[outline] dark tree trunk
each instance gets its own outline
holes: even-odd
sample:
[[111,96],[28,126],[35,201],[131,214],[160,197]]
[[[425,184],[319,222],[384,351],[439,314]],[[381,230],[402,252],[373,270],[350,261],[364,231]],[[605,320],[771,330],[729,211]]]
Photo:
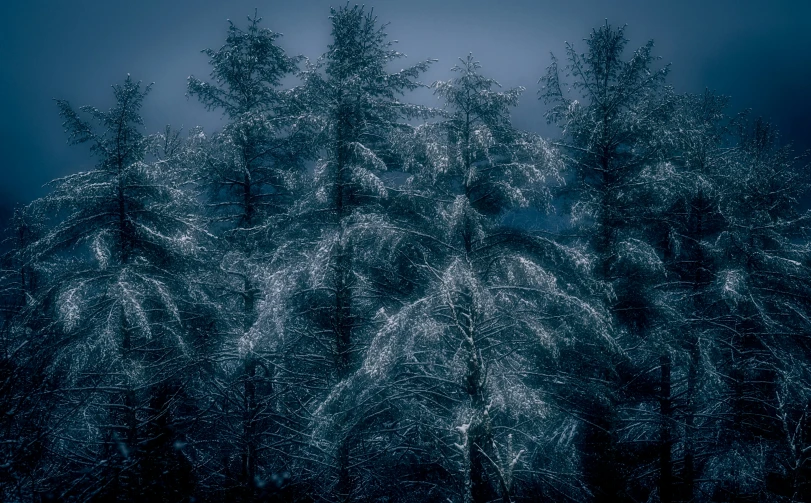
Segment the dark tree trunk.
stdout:
[[257,465],[256,454],[257,450],[256,423],[257,406],[256,399],[256,361],[251,354],[245,363],[244,370],[244,401],[243,432],[242,475],[246,501],[251,499],[256,485]]
[[583,435],[580,449],[582,453],[582,470],[584,481],[593,494],[595,503],[614,503],[627,500],[623,494],[623,487],[624,479],[619,465],[620,459],[616,443],[613,437],[614,424],[612,408],[598,404],[586,413],[587,422],[583,428]]
[[660,467],[659,494],[662,503],[669,503],[673,501],[673,471],[671,445],[672,444],[671,435],[672,410],[671,403],[671,363],[670,356],[666,354],[660,357],[661,373],[660,406],[660,451],[659,455]]
[[684,494],[684,498],[688,501],[694,501],[696,480],[695,461],[695,430],[696,400],[699,357],[698,340],[695,335],[689,334],[688,350],[689,360],[686,405],[684,451],[684,470],[683,474]]
[[351,476],[349,469],[350,461],[349,456],[350,452],[349,441],[345,436],[341,441],[338,450],[338,472],[337,495],[339,499],[342,503],[351,501],[351,497],[353,486]]
[[336,260],[336,266],[334,318],[334,325],[333,330],[335,335],[336,351],[336,366],[338,378],[343,380],[351,373],[352,339],[351,341],[352,327],[351,304],[350,275],[351,259],[343,244],[339,244]]

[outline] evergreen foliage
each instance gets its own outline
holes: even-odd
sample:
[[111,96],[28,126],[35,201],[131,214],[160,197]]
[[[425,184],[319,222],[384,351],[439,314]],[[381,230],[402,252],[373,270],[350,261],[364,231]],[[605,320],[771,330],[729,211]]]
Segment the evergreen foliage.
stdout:
[[[668,66],[659,67],[651,42],[630,52],[624,29],[605,24],[588,35],[583,53],[567,44],[564,63],[553,58],[538,92],[561,136],[549,139],[513,126],[511,115],[525,89],[502,89],[471,55],[461,58],[447,79],[427,85],[420,81],[433,59],[392,71],[402,57],[371,9],[348,5],[330,10],[331,42],[317,61],[288,56],[255,12],[244,29],[230,22],[223,47],[203,51],[211,66],[209,81],[188,77],[188,94],[225,118],[222,130],[208,134],[199,128],[146,135],[140,111],[151,88],[129,78],[113,88],[114,104],[108,111],[56,102],[70,144],[89,144],[96,168],[54,180],[49,194],[15,211],[0,264],[0,493],[2,501],[236,501],[436,501],[469,503],[535,501],[808,501],[811,497],[811,343],[811,245],[805,204],[811,185],[806,156],[798,156],[770,124],[745,114],[729,114],[727,98],[710,93],[680,95],[667,85]],[[411,91],[433,89],[438,108],[411,103]],[[556,232],[529,227],[527,213],[559,222]]]

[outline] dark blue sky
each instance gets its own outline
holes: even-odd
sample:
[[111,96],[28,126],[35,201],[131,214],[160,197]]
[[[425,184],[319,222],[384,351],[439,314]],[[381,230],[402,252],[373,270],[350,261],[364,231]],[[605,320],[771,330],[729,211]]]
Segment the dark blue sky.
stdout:
[[[805,148],[811,146],[811,28],[811,1],[685,0],[666,2],[635,0],[600,1],[494,0],[380,0],[367,3],[389,27],[390,38],[399,40],[398,49],[410,56],[403,64],[429,58],[440,59],[425,81],[447,78],[457,58],[471,52],[482,62],[484,71],[507,87],[521,85],[528,89],[515,116],[518,127],[552,133],[543,123],[543,105],[536,101],[537,81],[549,62],[550,50],[562,57],[565,41],[574,41],[578,48],[591,29],[605,22],[629,25],[626,32],[632,49],[653,38],[664,63],[672,63],[670,82],[679,91],[700,91],[707,87],[733,97],[733,110],[749,107],[777,123],[786,138]],[[266,27],[285,35],[279,42],[291,54],[302,54],[313,59],[323,53],[329,41],[329,6],[341,3],[324,0],[273,1],[151,0],[124,2],[105,0],[23,0],[3,2],[0,19],[0,207],[43,195],[46,181],[93,166],[84,146],[67,146],[53,98],[67,99],[75,106],[89,104],[105,108],[111,104],[110,84],[121,82],[127,73],[145,82],[156,82],[144,110],[148,131],[157,131],[168,123],[186,128],[200,124],[214,130],[219,118],[184,96],[187,75],[208,76],[207,59],[199,50],[223,45],[228,18],[244,26],[245,17],[257,7]],[[411,99],[433,102],[431,95],[423,93]]]

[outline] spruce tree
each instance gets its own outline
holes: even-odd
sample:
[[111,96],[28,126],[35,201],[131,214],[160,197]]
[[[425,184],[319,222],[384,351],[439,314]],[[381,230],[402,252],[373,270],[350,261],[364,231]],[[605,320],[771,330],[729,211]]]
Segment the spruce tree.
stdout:
[[273,430],[274,414],[270,399],[275,392],[273,385],[275,362],[250,335],[263,297],[263,277],[272,271],[271,257],[278,245],[280,232],[295,195],[302,169],[303,137],[297,123],[302,123],[288,93],[281,88],[282,81],[296,71],[298,58],[289,58],[277,43],[280,35],[260,26],[261,18],[255,13],[244,31],[230,22],[225,44],[217,50],[205,49],[211,68],[211,82],[204,82],[192,76],[188,82],[188,95],[197,97],[208,109],[221,111],[228,121],[223,130],[208,140],[199,168],[198,181],[208,201],[210,229],[219,239],[219,246],[210,258],[218,267],[210,276],[212,289],[219,290],[218,323],[222,341],[221,368],[229,385],[214,392],[221,397],[215,407],[221,445],[234,444],[232,452],[220,452],[217,457],[225,460],[218,473],[235,473],[236,480],[229,481],[238,497],[250,501],[275,470],[281,470],[281,464],[271,467],[263,448]]
[[[567,441],[559,448],[539,454],[539,447],[573,426],[571,420],[551,409],[534,359],[547,358],[578,331],[593,335],[607,329],[605,317],[583,300],[584,288],[575,278],[582,254],[539,236],[533,236],[501,224],[511,211],[524,207],[547,208],[549,183],[557,183],[555,150],[538,137],[512,128],[509,110],[516,105],[521,88],[499,92],[497,82],[480,74],[480,65],[470,55],[454,68],[457,78],[432,85],[445,106],[441,121],[421,126],[399,149],[409,153],[403,166],[409,178],[391,189],[394,194],[389,234],[397,236],[394,271],[405,271],[401,294],[407,301],[399,310],[383,312],[384,322],[369,348],[363,364],[327,404],[352,403],[348,417],[357,423],[376,406],[387,419],[382,425],[386,441],[373,444],[381,473],[369,474],[369,479],[381,478],[419,498],[440,497],[464,501],[510,500],[542,492],[578,497],[582,488],[567,469],[578,463]],[[394,459],[386,451],[404,452]]]
[[[607,22],[586,38],[587,50],[581,54],[567,43],[565,68],[560,68],[555,57],[542,80],[541,98],[551,106],[546,119],[562,127],[563,137],[559,144],[567,159],[573,180],[566,195],[570,202],[572,220],[582,229],[596,258],[594,272],[606,287],[604,301],[625,334],[619,350],[599,355],[581,370],[597,382],[606,383],[599,392],[583,396],[579,409],[586,419],[581,440],[584,475],[597,501],[619,501],[631,497],[627,486],[636,455],[621,444],[621,408],[636,409],[635,401],[659,402],[662,428],[659,434],[659,495],[666,500],[672,492],[672,469],[669,425],[671,420],[670,395],[664,395],[670,386],[670,352],[667,338],[653,330],[662,323],[661,302],[658,287],[665,279],[660,251],[654,245],[651,235],[651,205],[643,179],[646,172],[661,161],[669,145],[664,131],[671,104],[669,89],[663,84],[669,67],[656,68],[652,40],[625,59],[626,38],[624,28],[611,27]],[[628,384],[641,382],[638,376],[645,373],[644,380],[651,381],[652,376],[643,371],[646,367],[661,368],[657,392],[651,382],[633,389]],[[659,348],[639,358],[631,357],[625,349],[639,346],[640,340]],[[571,94],[564,92],[566,78],[571,78]]]
[[291,92],[303,112],[301,117],[317,155],[311,188],[291,213],[292,222],[277,260],[288,266],[268,280],[262,320],[256,332],[276,335],[266,344],[285,357],[285,372],[279,378],[290,383],[289,407],[298,408],[296,415],[310,424],[299,425],[297,429],[313,428],[325,435],[303,452],[313,461],[296,467],[299,478],[309,481],[312,489],[342,501],[351,498],[360,490],[357,474],[367,460],[363,445],[354,436],[353,425],[337,419],[333,428],[320,429],[325,419],[317,413],[320,404],[356,370],[378,322],[374,314],[389,301],[375,294],[370,275],[374,264],[384,259],[377,252],[388,236],[382,202],[388,195],[384,172],[398,167],[398,153],[392,148],[396,139],[412,130],[406,120],[425,113],[425,108],[401,102],[398,97],[421,86],[417,79],[431,62],[422,62],[392,74],[387,66],[405,55],[395,51],[376,15],[361,6],[345,6],[331,11],[332,41],[324,55],[300,74],[304,84]]
[[[195,352],[195,341],[188,339],[184,324],[195,303],[190,299],[187,274],[193,267],[199,226],[186,205],[194,205],[178,187],[164,184],[164,170],[170,169],[170,162],[146,162],[152,139],[143,135],[140,109],[149,89],[127,77],[123,84],[113,86],[115,102],[109,112],[86,106],[81,109],[97,126],[80,115],[65,101],[56,101],[71,143],[90,143],[92,153],[99,159],[95,169],[55,180],[51,193],[32,203],[33,210],[53,216],[42,235],[27,247],[32,263],[49,272],[35,302],[54,306],[53,322],[38,329],[38,336],[50,338],[59,349],[48,372],[63,374],[58,392],[63,410],[71,412],[59,418],[67,433],[58,452],[63,468],[59,490],[60,497],[133,499],[141,484],[142,469],[156,459],[141,446],[151,416],[146,407],[155,388],[168,380]],[[162,474],[165,485],[173,484],[172,472]]]

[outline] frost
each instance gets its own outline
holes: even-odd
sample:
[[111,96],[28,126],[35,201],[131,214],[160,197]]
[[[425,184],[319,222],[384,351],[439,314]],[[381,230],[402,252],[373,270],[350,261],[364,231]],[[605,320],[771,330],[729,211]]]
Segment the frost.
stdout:
[[212,66],[207,82],[190,75],[187,93],[225,121],[219,132],[165,130],[145,137],[140,108],[150,88],[128,78],[113,88],[114,104],[108,111],[56,101],[70,143],[89,145],[96,167],[52,181],[47,195],[16,211],[0,262],[0,426],[9,440],[0,441],[0,500],[35,500],[48,494],[68,500],[219,498],[346,501],[528,501],[543,496],[565,502],[605,497],[649,501],[680,499],[803,500],[811,449],[808,437],[811,370],[808,361],[811,287],[809,217],[800,204],[810,191],[806,166],[765,122],[724,112],[728,100],[710,93],[680,96],[667,86],[650,44],[628,52],[624,29],[607,24],[592,31],[582,53],[567,43],[565,61],[551,60],[540,94],[562,135],[552,141],[514,127],[511,116],[525,89],[503,89],[470,54],[431,87],[441,108],[409,104],[432,60],[404,68],[373,11],[348,5],[331,10],[332,41],[318,61],[287,56],[255,12],[244,29],[230,22],[223,46],[203,51]]

